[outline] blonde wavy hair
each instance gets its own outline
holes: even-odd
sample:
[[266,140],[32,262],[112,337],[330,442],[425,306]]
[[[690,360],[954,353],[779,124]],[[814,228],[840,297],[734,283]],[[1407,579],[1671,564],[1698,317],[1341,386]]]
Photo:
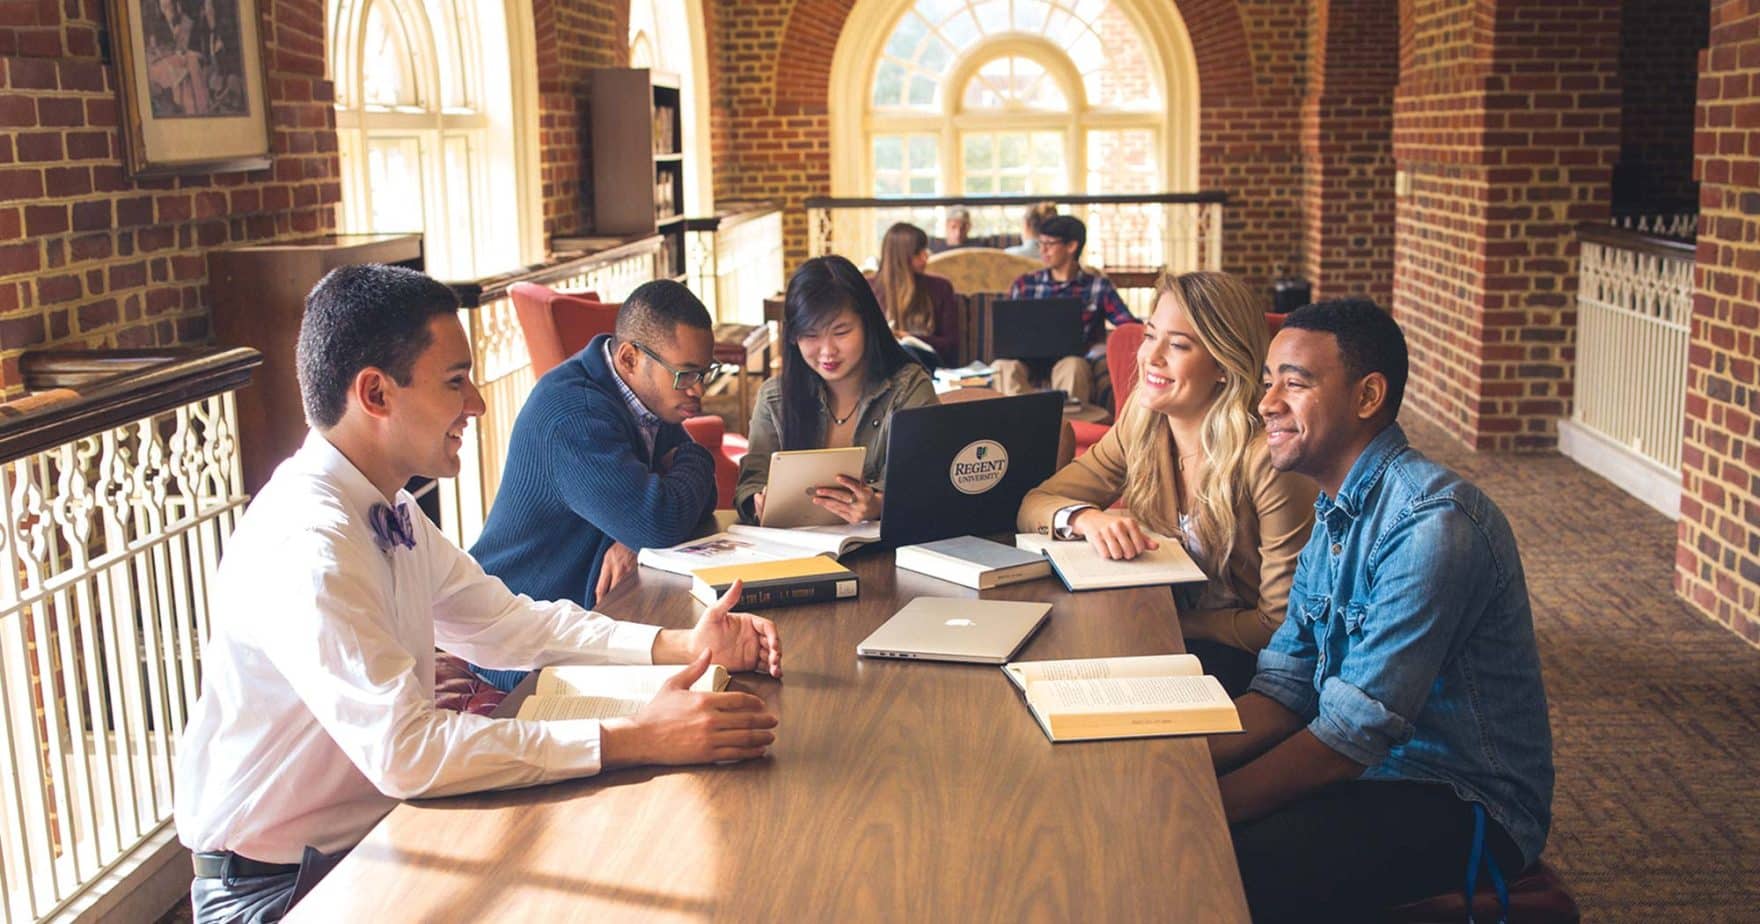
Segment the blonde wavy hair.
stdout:
[[[1270,337],[1258,297],[1238,278],[1222,272],[1194,272],[1177,275],[1165,274],[1157,282],[1154,304],[1169,293],[1180,302],[1200,343],[1221,369],[1224,378],[1201,423],[1202,468],[1196,487],[1196,525],[1207,573],[1217,574],[1231,556],[1237,524],[1236,505],[1244,488],[1248,451],[1263,424],[1256,412],[1263,388],[1261,375]],[[1176,460],[1181,453],[1163,416],[1131,400],[1120,415],[1121,440],[1133,470],[1127,479],[1123,499],[1134,517],[1156,532],[1178,536],[1179,523],[1165,521],[1159,499],[1180,486],[1160,483],[1159,468],[1150,461],[1171,453]],[[1141,383],[1143,364],[1139,362],[1137,383]]]

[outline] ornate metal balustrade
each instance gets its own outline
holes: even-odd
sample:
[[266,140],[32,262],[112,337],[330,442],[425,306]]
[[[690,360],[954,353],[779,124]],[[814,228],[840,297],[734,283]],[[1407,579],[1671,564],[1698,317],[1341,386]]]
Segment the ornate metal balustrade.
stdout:
[[[1574,409],[1569,425],[1561,430],[1561,448],[1672,517],[1677,515],[1687,356],[1693,295],[1694,245],[1603,225],[1582,225],[1578,230],[1581,249],[1578,298],[1577,365]],[[1617,449],[1630,458],[1627,462],[1605,456],[1605,449]]]
[[199,645],[209,628],[208,585],[244,504],[233,396],[261,359],[252,349],[26,355],[24,369],[30,398],[0,407],[0,817],[0,909],[10,921],[40,921],[90,905],[99,881],[116,880],[160,850],[176,849],[171,824],[175,742],[200,687]]
[[1059,213],[1076,215],[1088,226],[1088,238],[1082,262],[1109,271],[1183,271],[1220,269],[1226,191],[1143,195],[845,198],[811,198],[807,200],[810,255],[839,253],[864,266],[877,259],[879,243],[887,227],[898,221],[913,223],[934,237],[941,235],[949,209],[963,206],[972,218],[971,237],[981,245],[1003,247],[1019,243],[1024,211],[1037,202],[1050,201],[1057,205]]
[[776,202],[727,203],[715,217],[686,219],[689,286],[701,296],[717,322],[759,324],[763,322],[763,299],[781,291],[785,282],[782,213]]

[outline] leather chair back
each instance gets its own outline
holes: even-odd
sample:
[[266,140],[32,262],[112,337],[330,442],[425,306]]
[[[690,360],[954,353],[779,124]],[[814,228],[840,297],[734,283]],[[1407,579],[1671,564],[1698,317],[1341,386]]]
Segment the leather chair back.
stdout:
[[614,332],[619,305],[599,302],[595,293],[563,293],[539,284],[521,282],[510,286],[508,292],[530,354],[534,377],[539,377],[587,345],[595,335]]

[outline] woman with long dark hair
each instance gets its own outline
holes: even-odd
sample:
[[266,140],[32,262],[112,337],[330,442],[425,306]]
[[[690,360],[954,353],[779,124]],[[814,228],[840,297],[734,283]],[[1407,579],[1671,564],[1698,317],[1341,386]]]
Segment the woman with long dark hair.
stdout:
[[956,365],[960,331],[957,295],[948,279],[925,272],[929,255],[929,238],[923,230],[909,223],[899,222],[890,227],[882,240],[880,264],[871,285],[894,334],[911,354],[931,368]]
[[867,281],[852,263],[839,255],[809,259],[793,274],[787,286],[782,334],[782,373],[766,382],[759,391],[733,503],[742,520],[755,523],[762,514],[771,456],[774,451],[864,446],[868,451],[862,480],[841,477],[838,485],[818,487],[813,501],[851,523],[878,518],[882,512],[886,445],[893,410],[938,403],[928,374],[897,343]]

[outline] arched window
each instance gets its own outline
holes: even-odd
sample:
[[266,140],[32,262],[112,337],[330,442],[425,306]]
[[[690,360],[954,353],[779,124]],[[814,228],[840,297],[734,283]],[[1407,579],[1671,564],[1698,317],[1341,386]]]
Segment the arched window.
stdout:
[[329,32],[342,177],[342,228],[354,232],[423,232],[428,272],[442,279],[469,279],[517,267],[540,257],[534,162],[520,105],[518,79],[509,62],[530,60],[511,45],[517,37],[501,0],[331,0]]
[[867,192],[878,195],[978,195],[1153,192],[1163,186],[1162,130],[1168,116],[1160,72],[1131,16],[1111,0],[917,0],[896,15],[872,64],[865,118]]

